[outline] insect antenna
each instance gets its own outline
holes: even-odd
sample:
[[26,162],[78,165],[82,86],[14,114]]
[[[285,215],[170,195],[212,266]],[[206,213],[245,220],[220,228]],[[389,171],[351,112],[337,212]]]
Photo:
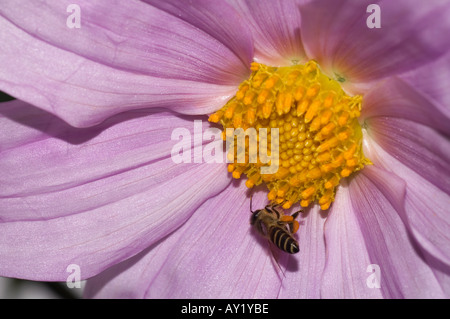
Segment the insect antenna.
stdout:
[[251,195],[250,202],[250,209],[251,213],[255,213],[254,212],[252,209],[252,201],[253,195]]

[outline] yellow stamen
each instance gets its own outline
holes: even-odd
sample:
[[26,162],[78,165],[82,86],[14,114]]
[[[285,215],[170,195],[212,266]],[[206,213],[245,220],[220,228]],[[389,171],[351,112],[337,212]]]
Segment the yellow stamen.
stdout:
[[299,102],[297,106],[297,114],[298,116],[303,114],[307,110],[309,105],[309,101],[308,100],[304,100],[300,102]]
[[292,205],[292,203],[290,201],[286,201],[282,206],[283,209],[289,209]]
[[250,179],[248,179],[245,184],[247,184],[245,185],[249,188],[252,188],[254,186],[254,182]]
[[[248,145],[250,138],[246,137],[247,144],[239,150],[238,138],[232,134],[223,134],[223,138],[234,142],[235,147],[226,156],[231,162],[227,168],[234,178],[239,179],[244,173],[247,177],[246,186],[250,188],[263,183],[269,188],[268,197],[269,201],[280,204],[286,209],[299,202],[302,207],[306,207],[315,202],[319,204],[322,210],[328,209],[334,200],[336,188],[339,186],[340,180],[361,169],[371,162],[362,153],[362,132],[358,121],[362,100],[361,96],[348,96],[342,89],[339,83],[322,74],[318,65],[313,60],[303,65],[294,65],[290,67],[272,67],[254,62],[251,64],[252,76],[240,85],[235,97],[229,100],[225,106],[210,116],[209,121],[222,124],[224,128],[256,128],[258,147]],[[245,149],[245,163],[238,162],[238,153]],[[261,169],[276,166],[275,172],[263,173]],[[249,161],[251,153],[257,153],[257,161]],[[262,138],[260,129],[266,129],[267,140]],[[261,158],[261,150],[265,150],[269,160]],[[272,133],[271,129],[275,129],[278,140],[272,140]]]
[[301,206],[304,207],[308,207],[310,203],[310,201],[308,200],[301,200],[300,203]]
[[251,71],[256,71],[260,68],[259,67],[260,64],[256,62],[252,62],[251,65]]
[[322,103],[320,100],[316,100],[312,103],[311,103],[305,115],[304,119],[305,123],[307,123],[311,121],[315,116],[320,108],[320,107]]
[[222,116],[217,113],[213,113],[215,114],[210,115],[209,119],[207,120],[213,123],[218,123],[221,117]]
[[312,194],[313,195],[316,190],[314,186],[312,186],[304,190],[301,194],[302,198],[305,199],[309,198]]
[[269,91],[265,89],[263,90],[259,93],[259,94],[257,98],[257,102],[260,104],[263,104],[266,100],[269,94]]

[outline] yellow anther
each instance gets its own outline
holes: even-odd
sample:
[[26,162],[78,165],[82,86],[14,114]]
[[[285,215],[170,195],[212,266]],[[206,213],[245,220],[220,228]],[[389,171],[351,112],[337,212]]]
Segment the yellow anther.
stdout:
[[278,80],[276,76],[273,76],[271,77],[265,81],[264,86],[267,89],[272,89],[275,85],[277,81]]
[[329,152],[324,152],[320,154],[316,157],[316,159],[319,163],[323,163],[331,159],[331,153]]
[[238,114],[236,114],[233,118],[233,124],[234,128],[238,128],[241,127],[242,121],[242,113]]
[[285,83],[286,86],[290,86],[293,85],[298,76],[299,76],[300,72],[296,71],[293,72],[288,74],[284,83]]
[[250,69],[252,70],[250,71],[257,71],[259,68],[259,63],[255,62],[252,62],[251,65]]
[[283,209],[289,209],[292,205],[293,203],[289,201],[286,201],[282,206]]
[[322,174],[322,173],[319,167],[315,167],[315,168],[309,170],[307,174],[307,178],[310,179],[315,179],[319,178]]
[[262,110],[263,116],[264,119],[268,119],[270,116],[272,112],[272,103],[268,102],[267,101],[264,105]]
[[338,145],[339,141],[338,138],[334,137],[331,138],[325,141],[318,146],[316,150],[320,153],[321,152],[329,150],[331,148],[333,148]]
[[255,96],[256,93],[253,91],[251,90],[246,93],[243,101],[244,105],[251,105]]
[[312,132],[314,132],[320,129],[321,125],[321,119],[318,117],[317,117],[311,122],[309,130]]
[[315,84],[307,89],[306,94],[307,97],[311,98],[315,97],[320,89],[320,84]]
[[332,106],[333,104],[334,94],[330,93],[325,99],[323,105],[324,108],[328,108]]
[[322,103],[320,100],[315,100],[315,101],[311,103],[305,115],[305,123],[307,123],[311,121],[317,114]]
[[329,201],[325,203],[320,205],[321,209],[322,210],[326,210],[330,207],[331,203],[331,200],[329,200]]
[[285,98],[283,104],[283,113],[288,113],[290,110],[291,106],[293,102],[293,96],[291,92],[287,92],[285,96]]
[[343,141],[349,138],[350,134],[351,134],[350,130],[345,130],[347,131],[340,132],[338,135],[338,139],[342,141]]
[[276,199],[276,193],[278,193],[274,190],[273,190],[269,192],[268,194],[268,198],[271,202],[272,201]]
[[348,159],[346,162],[346,165],[349,167],[353,167],[357,165],[358,163],[358,159],[356,158],[350,158],[352,159]]
[[286,193],[289,189],[289,185],[285,185],[277,191],[277,197],[284,197]]
[[356,150],[357,146],[356,144],[352,144],[350,148],[346,151],[343,153],[344,159],[345,159],[349,160],[348,159],[352,158]]
[[329,163],[321,165],[321,171],[325,173],[329,173],[329,172],[333,171],[334,167],[335,168],[332,164]]
[[330,202],[331,197],[329,193],[326,193],[326,194],[322,196],[319,200],[319,204],[322,205],[326,203]]
[[297,101],[301,100],[304,95],[304,88],[300,86],[300,87],[297,88],[294,94],[294,100]]
[[236,99],[238,100],[242,100],[244,98],[245,94],[249,88],[249,86],[247,85],[243,85],[245,86],[242,86],[236,94]]
[[303,100],[297,104],[297,114],[298,116],[301,115],[307,111],[309,105],[309,101],[307,100]]
[[334,168],[338,168],[339,167],[343,164],[344,160],[343,155],[341,154],[335,158],[331,163],[331,164]]
[[218,113],[218,112],[211,114],[209,117],[208,121],[214,123],[218,123],[221,117]]
[[[327,109],[322,112],[320,116],[320,121],[322,125],[324,125],[328,123],[330,119],[333,114],[333,112],[332,111]],[[324,106],[325,108],[325,104],[324,102]]]
[[279,93],[276,100],[276,108],[278,115],[282,115],[283,113],[284,106],[285,94],[283,93]]
[[316,63],[312,61],[308,61],[310,62],[306,63],[305,68],[306,73],[315,73],[317,71],[318,67]]
[[296,187],[300,185],[301,181],[298,179],[296,174],[294,175],[290,178],[289,183],[291,186]]
[[307,199],[313,195],[315,191],[316,190],[314,186],[312,186],[308,188],[301,192],[301,195],[303,199]]
[[247,111],[246,116],[246,120],[248,124],[253,125],[255,123],[256,119],[256,112],[254,108],[251,108]]
[[329,135],[335,128],[336,127],[334,123],[331,122],[321,129],[320,134],[321,132],[321,135],[325,137]]
[[310,205],[310,201],[308,200],[301,200],[300,203],[301,206],[304,207],[308,207]]
[[259,88],[264,81],[267,77],[267,75],[265,74],[258,74],[258,76],[255,76],[253,79],[252,83],[252,87],[257,88]]
[[289,171],[286,169],[282,167],[281,166],[275,174],[274,173],[275,178],[282,179],[283,179],[289,175]]
[[326,182],[324,186],[325,186],[325,189],[332,189],[336,186],[337,186],[339,182],[339,178],[335,176],[332,177],[328,180]]
[[343,168],[345,169],[342,169],[341,173],[340,173],[342,177],[348,177],[351,173],[352,172],[351,169],[347,168]]
[[237,103],[230,103],[229,107],[228,107],[224,113],[224,117],[228,119],[232,119],[233,118],[234,110],[236,109],[237,105]]
[[307,173],[307,169],[304,169],[302,166],[300,173],[296,175],[298,179],[301,183],[305,183],[307,180],[307,176],[306,178]]
[[259,93],[259,94],[257,98],[257,102],[260,104],[263,104],[266,100],[269,94],[269,91],[265,89],[263,90]]
[[[247,177],[246,186],[250,188],[263,183],[268,187],[268,201],[281,204],[285,208],[289,208],[298,201],[303,208],[314,202],[318,203],[322,209],[328,209],[334,199],[334,195],[341,178],[348,176],[370,162],[363,156],[361,143],[362,133],[357,118],[361,108],[361,96],[349,97],[340,87],[339,83],[324,76],[315,62],[311,61],[304,65],[294,65],[290,67],[270,67],[262,64],[251,63],[252,76],[241,84],[235,96],[220,110],[210,115],[209,120],[215,123],[221,123],[224,128],[255,128],[257,132],[256,140],[258,145],[249,145],[251,139],[247,136],[245,145],[237,145],[239,138],[235,137],[233,132],[222,133],[222,138],[235,143],[226,156],[230,163],[227,168],[233,178],[240,178],[244,173]],[[241,157],[245,150],[245,164],[238,161],[238,152]],[[262,167],[276,167],[269,173],[263,173]],[[267,138],[261,139],[261,129],[266,129]],[[270,160],[260,158],[262,149]],[[272,140],[273,134],[278,137],[278,141]],[[276,130],[272,135],[271,128]]]
[[338,123],[341,127],[342,126],[346,125],[349,117],[349,113],[345,112],[338,118]]

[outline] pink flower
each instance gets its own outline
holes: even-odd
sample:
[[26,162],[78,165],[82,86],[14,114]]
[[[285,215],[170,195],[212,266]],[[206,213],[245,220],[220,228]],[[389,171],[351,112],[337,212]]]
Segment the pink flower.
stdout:
[[[450,249],[448,208],[450,204],[449,91],[450,75],[449,2],[379,1],[382,28],[368,29],[366,7],[374,1],[181,1],[142,1],[80,0],[81,28],[69,28],[66,23],[70,1],[3,0],[0,9],[0,89],[19,100],[0,104],[0,276],[46,281],[67,281],[69,265],[78,265],[83,279],[88,279],[86,297],[165,298],[383,298],[441,298],[449,296]],[[170,138],[174,128],[188,128],[194,136],[194,120],[203,119],[205,131],[207,115],[221,108],[249,75],[252,60],[272,65],[288,65],[294,60],[304,62],[314,58],[328,75],[341,81],[347,92],[363,94],[362,120],[364,153],[373,163],[340,184],[332,207],[324,213],[314,204],[307,211],[298,234],[301,252],[293,256],[280,255],[278,261],[286,274],[279,276],[265,241],[254,235],[249,226],[249,195],[243,182],[232,181],[224,164],[189,163],[175,164],[169,156],[175,142]],[[263,207],[267,202],[266,192],[257,192],[252,206]],[[369,284],[375,264],[380,270],[379,289]]]

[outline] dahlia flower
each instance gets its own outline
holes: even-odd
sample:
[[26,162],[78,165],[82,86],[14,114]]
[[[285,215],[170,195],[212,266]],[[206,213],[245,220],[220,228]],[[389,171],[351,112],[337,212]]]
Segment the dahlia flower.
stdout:
[[[450,64],[449,1],[347,1],[343,0],[281,1],[82,0],[3,0],[0,9],[0,89],[18,100],[0,104],[0,276],[45,281],[67,281],[72,269],[79,269],[79,279],[87,279],[85,297],[139,298],[446,298],[450,292],[450,227],[449,220],[450,192],[449,103]],[[280,129],[278,172],[262,176],[257,171],[261,164],[203,162],[203,153],[224,143],[211,137],[211,129],[276,127]],[[301,251],[293,256],[276,250],[249,226],[251,196],[254,210],[273,202],[282,205],[287,214],[302,207],[299,231],[294,235]],[[193,161],[173,161],[173,149],[178,145],[189,151]],[[191,138],[184,140],[173,134],[178,128]],[[78,6],[78,17],[71,9],[74,1]]]

